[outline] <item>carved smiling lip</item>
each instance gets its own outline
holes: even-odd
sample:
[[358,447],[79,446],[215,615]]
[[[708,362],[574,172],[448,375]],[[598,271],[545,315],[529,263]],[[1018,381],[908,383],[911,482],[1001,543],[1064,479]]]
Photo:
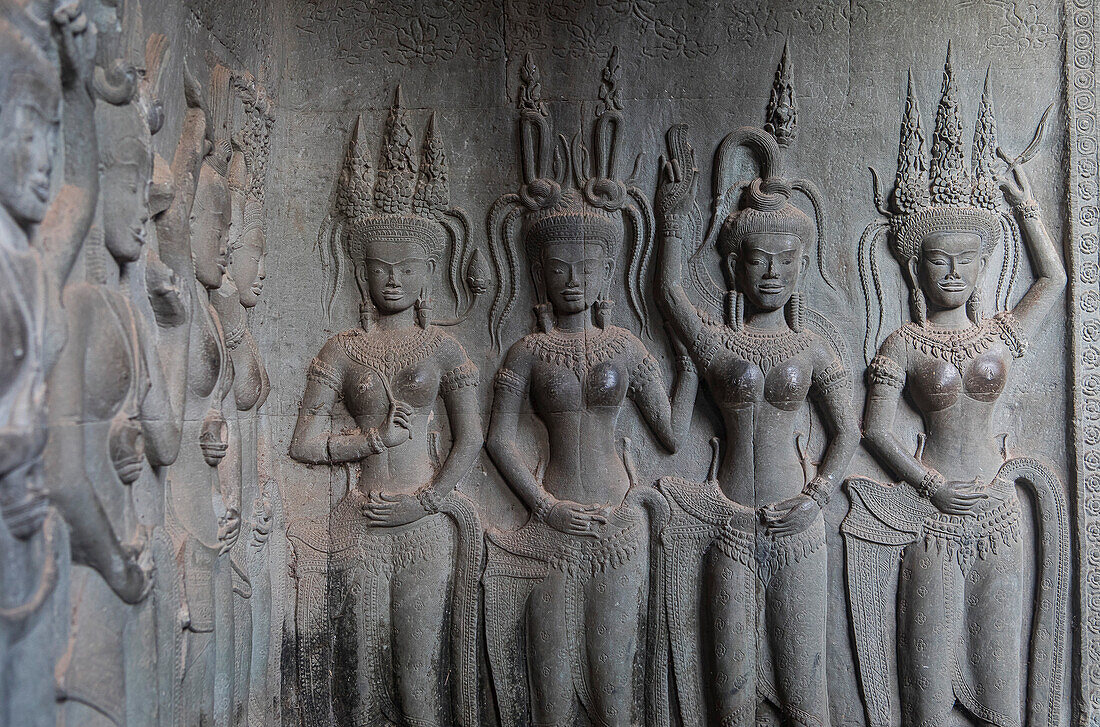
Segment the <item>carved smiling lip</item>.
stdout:
[[263,288],[263,283],[254,283],[251,287],[251,291],[256,295],[261,295]]
[[765,294],[777,294],[783,292],[784,286],[780,284],[763,284],[758,287],[758,291]]
[[38,181],[31,184],[31,190],[37,199],[42,202],[48,201],[49,193],[49,181]]
[[583,291],[577,290],[567,290],[562,292],[561,296],[564,300],[572,302],[582,300],[584,295]]
[[941,289],[946,292],[956,293],[965,291],[966,287],[966,282],[953,280],[949,281],[941,282],[938,284]]
[[398,301],[404,297],[404,292],[400,289],[384,289],[382,292],[383,299],[389,301]]

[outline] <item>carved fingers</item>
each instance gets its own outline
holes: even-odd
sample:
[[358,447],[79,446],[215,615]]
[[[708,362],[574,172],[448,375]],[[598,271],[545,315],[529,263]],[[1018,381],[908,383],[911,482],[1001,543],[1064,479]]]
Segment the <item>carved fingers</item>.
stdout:
[[[1026,173],[1022,167],[1005,158],[1005,161],[1009,163],[1009,167],[1004,174],[998,176],[997,181],[1009,204],[1015,208],[1033,200],[1032,188]],[[998,152],[1004,158],[1004,152],[998,148]]]
[[94,76],[96,49],[96,29],[94,24],[89,21],[85,13],[82,0],[68,0],[59,4],[54,11],[53,18],[61,37],[59,48],[64,80],[68,86],[82,83],[90,93]]
[[389,493],[382,491],[373,491],[360,504],[361,511],[370,525],[378,527],[393,527],[413,522],[428,514],[419,500],[411,494],[405,493]]
[[223,554],[231,550],[237,541],[240,535],[242,522],[240,512],[234,507],[229,507],[223,515],[219,517],[218,538],[220,544],[220,553]]
[[413,411],[412,407],[406,403],[394,400],[390,405],[385,422],[378,432],[383,442],[388,449],[399,445],[412,438],[411,421]]
[[807,495],[800,494],[787,500],[761,508],[760,515],[768,534],[774,537],[779,537],[797,534],[809,528],[820,514],[821,510],[819,505]]
[[546,518],[546,523],[555,529],[570,535],[592,537],[598,537],[597,526],[607,523],[608,507],[602,504],[586,505],[566,500],[560,500],[555,503]]
[[969,514],[975,505],[989,496],[976,480],[963,482],[957,481],[948,481],[931,495],[931,502],[942,512],[949,515],[961,516]]
[[691,213],[698,181],[698,172],[695,162],[695,153],[688,140],[686,124],[678,124],[671,127],[666,135],[667,153],[660,158],[658,165],[659,180],[655,203],[658,216],[665,218],[672,216],[685,216]]

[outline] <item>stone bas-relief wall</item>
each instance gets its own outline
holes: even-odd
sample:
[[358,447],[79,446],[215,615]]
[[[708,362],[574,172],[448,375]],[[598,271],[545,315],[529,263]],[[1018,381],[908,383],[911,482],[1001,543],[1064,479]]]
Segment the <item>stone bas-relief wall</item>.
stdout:
[[7,174],[0,193],[0,725],[754,725],[1091,724],[1100,709],[1095,504],[1096,155],[1093,2],[614,2],[214,2],[4,0],[1,19],[0,148]]

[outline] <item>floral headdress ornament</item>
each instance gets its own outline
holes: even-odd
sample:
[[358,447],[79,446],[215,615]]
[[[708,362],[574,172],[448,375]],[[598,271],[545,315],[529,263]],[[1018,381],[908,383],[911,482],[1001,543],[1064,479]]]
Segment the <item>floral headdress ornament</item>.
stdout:
[[[363,260],[372,241],[391,240],[416,244],[427,258],[443,265],[458,317],[439,321],[430,318],[430,300],[418,301],[418,319],[421,325],[456,325],[468,316],[476,300],[486,289],[487,270],[480,251],[468,249],[469,225],[465,211],[450,204],[447,166],[443,142],[434,112],[427,125],[419,165],[415,164],[411,129],[398,86],[386,123],[377,171],[373,173],[367,158],[368,148],[361,116],[357,118],[340,175],[333,206],[319,233],[318,244],[323,266],[334,270],[332,287],[323,291],[323,306],[328,317],[343,276],[343,254],[356,264]],[[371,322],[371,305],[368,291],[360,290],[363,308],[361,318],[365,326]]]
[[[608,257],[614,258],[627,233],[625,222],[630,224],[631,260],[625,271],[628,302],[643,331],[648,331],[648,312],[642,291],[652,247],[654,221],[649,200],[631,179],[622,182],[618,177],[623,103],[618,85],[622,70],[615,47],[603,71],[590,149],[577,133],[570,146],[563,135],[553,140],[550,115],[541,96],[540,72],[528,53],[521,69],[518,124],[522,181],[519,191],[505,194],[494,202],[488,217],[488,232],[498,281],[490,312],[491,334],[494,347],[501,348],[501,326],[519,295],[515,283],[521,244],[525,251],[536,295],[535,315],[543,331],[553,327],[553,312],[533,269],[543,246],[551,243],[583,240],[600,246]],[[612,305],[609,290],[603,290],[596,303],[593,314],[597,325],[605,326]],[[640,156],[633,167],[636,173]]]

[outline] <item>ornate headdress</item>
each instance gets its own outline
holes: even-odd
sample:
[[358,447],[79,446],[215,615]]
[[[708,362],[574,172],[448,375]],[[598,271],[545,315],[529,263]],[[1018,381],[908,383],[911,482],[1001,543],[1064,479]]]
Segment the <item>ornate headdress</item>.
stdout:
[[[626,287],[629,304],[644,331],[649,327],[646,303],[641,293],[648,266],[653,236],[653,215],[649,201],[631,179],[624,182],[617,178],[622,110],[622,97],[617,85],[622,73],[615,47],[603,72],[590,151],[577,133],[570,147],[563,135],[554,140],[549,112],[542,98],[539,71],[528,53],[521,69],[518,125],[523,183],[518,192],[504,194],[494,202],[488,217],[488,232],[499,282],[491,307],[491,332],[494,346],[501,347],[500,327],[518,297],[514,279],[519,266],[518,250],[521,239],[530,264],[538,260],[542,247],[553,242],[589,242],[599,245],[608,257],[615,257],[626,234],[625,221],[630,222],[632,245],[631,260],[626,269]],[[543,328],[552,325],[551,313],[539,281],[532,277],[536,293],[536,313]],[[611,303],[605,290],[597,304],[597,324],[603,325]],[[517,218],[523,218],[518,236],[514,228]],[[571,177],[573,188],[566,187]]]
[[234,136],[234,144],[242,151],[247,167],[249,178],[247,190],[248,197],[262,205],[265,197],[267,163],[270,147],[270,134],[275,122],[275,110],[265,88],[248,72],[234,72],[232,76],[232,85],[240,98],[244,107],[246,118],[245,124]]
[[[997,291],[997,308],[1005,308],[1016,273],[1018,232],[1014,218],[998,210],[998,182],[994,166],[997,147],[996,130],[988,70],[979,104],[968,171],[964,154],[963,130],[949,44],[943,74],[942,88],[932,135],[930,158],[925,156],[925,139],[911,71],[908,77],[906,100],[900,131],[897,175],[888,199],[882,193],[877,172],[871,168],[875,206],[887,220],[873,222],[865,229],[859,245],[862,286],[867,303],[868,325],[864,353],[869,361],[878,347],[878,335],[883,323],[882,306],[884,302],[874,244],[884,231],[891,251],[903,268],[919,257],[924,239],[930,234],[943,231],[966,232],[980,236],[982,256],[991,255],[1000,243],[1005,248]],[[911,287],[911,312],[915,322],[924,323],[923,296],[913,281],[907,281]],[[972,318],[978,318],[978,290],[969,306]],[[872,287],[879,306],[877,326],[872,311]]]
[[[743,313],[740,292],[728,290],[724,300],[717,298],[713,291],[720,288],[702,264],[702,255],[714,246],[722,257],[739,255],[741,243],[747,235],[758,233],[778,233],[794,235],[806,249],[818,248],[818,267],[824,282],[835,288],[824,267],[825,222],[820,193],[811,181],[783,176],[781,146],[788,146],[796,134],[795,98],[789,48],[785,43],[767,109],[767,120],[764,128],[742,127],[727,135],[717,150],[714,175],[715,210],[705,238],[699,244],[691,260],[692,283],[704,299],[724,311],[728,324],[738,328]],[[792,328],[801,329],[804,311],[800,293],[795,293],[789,307]],[[752,156],[758,171],[755,177],[747,180],[740,177],[742,149]],[[796,191],[807,198],[814,211],[813,219],[792,201]]]
[[465,304],[465,310],[454,320],[432,322],[438,325],[452,325],[465,319],[477,298],[485,289],[485,267],[478,250],[468,251],[469,224],[464,210],[450,205],[444,144],[433,112],[426,129],[419,166],[415,165],[411,130],[398,86],[390,110],[373,184],[362,118],[357,119],[341,171],[332,210],[322,226],[318,240],[323,265],[335,267],[335,284],[323,301],[327,316],[342,277],[341,248],[356,265],[364,259],[366,250],[374,241],[396,241],[418,245],[429,260],[440,261],[449,256],[446,276],[454,299],[456,311]]
[[911,75],[908,81],[906,105],[901,128],[896,181],[889,203],[885,205],[875,172],[875,204],[881,213],[889,219],[891,249],[901,261],[918,258],[923,240],[930,233],[947,230],[973,232],[981,237],[983,254],[989,255],[997,245],[1001,226],[996,207],[997,184],[993,168],[996,145],[996,127],[987,79],[979,107],[971,157],[971,172],[966,170],[957,85],[954,79],[949,47],[944,69],[942,90],[933,132],[930,165],[925,160],[925,141]]

